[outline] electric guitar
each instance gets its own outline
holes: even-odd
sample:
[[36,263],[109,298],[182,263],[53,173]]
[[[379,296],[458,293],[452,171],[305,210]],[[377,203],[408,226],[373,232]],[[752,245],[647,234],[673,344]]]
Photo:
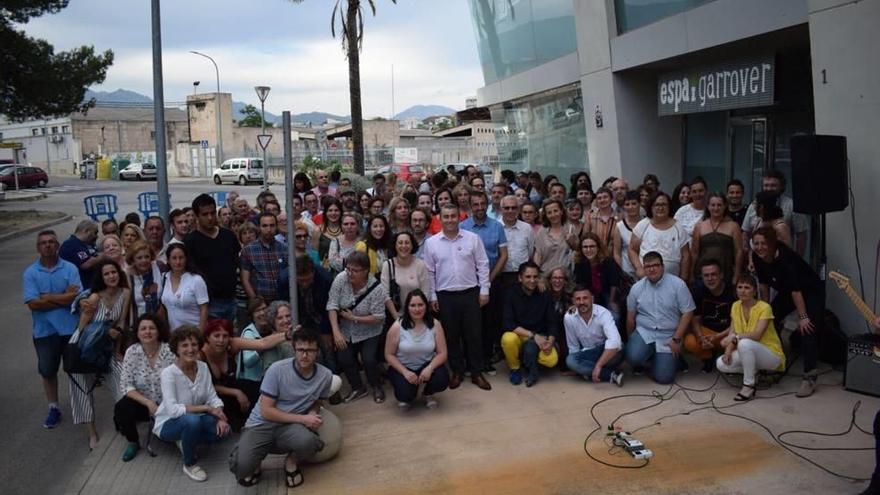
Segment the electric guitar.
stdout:
[[827,276],[832,279],[840,289],[844,291],[868,323],[872,325],[876,322],[878,317],[864,301],[854,289],[851,285],[849,278],[836,271],[830,271]]

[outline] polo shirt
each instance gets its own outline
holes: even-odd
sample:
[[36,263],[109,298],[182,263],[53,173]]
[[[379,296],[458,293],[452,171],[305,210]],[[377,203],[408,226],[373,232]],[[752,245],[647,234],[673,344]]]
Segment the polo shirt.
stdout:
[[500,248],[507,246],[507,241],[503,225],[499,221],[487,217],[482,223],[477,223],[472,216],[461,222],[460,228],[476,234],[480,237],[489,260],[490,273],[495,266],[500,255]]
[[[82,287],[79,272],[74,264],[59,258],[53,268],[48,268],[42,265],[38,259],[23,272],[23,298],[25,303],[35,300],[46,294],[63,294],[69,285],[76,285]],[[31,311],[33,321],[32,328],[33,338],[41,338],[53,335],[72,335],[78,323],[78,316],[72,315],[69,307],[60,307],[56,309]]]
[[97,255],[97,247],[86,243],[72,234],[68,239],[64,241],[61,245],[58,253],[60,258],[73,264],[79,269],[79,277],[81,281],[81,287],[84,289],[89,289],[95,272],[94,268],[90,269],[84,269],[80,266],[93,257]]

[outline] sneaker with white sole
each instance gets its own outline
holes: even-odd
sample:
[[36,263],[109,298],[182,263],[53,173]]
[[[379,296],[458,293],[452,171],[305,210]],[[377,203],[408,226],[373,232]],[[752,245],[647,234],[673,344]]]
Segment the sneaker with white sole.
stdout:
[[61,421],[62,414],[59,408],[50,406],[48,411],[48,415],[43,424],[43,428],[49,429],[53,429],[57,427]]
[[809,378],[805,377],[802,381],[798,391],[796,391],[795,396],[799,398],[805,398],[811,396],[815,392],[816,386],[816,382],[815,378]]
[[429,409],[436,409],[440,406],[439,405],[438,401],[432,396],[427,396],[425,397],[426,401],[426,407]]
[[401,401],[397,403],[399,410],[404,411],[409,411],[412,407],[410,403]]
[[199,482],[203,482],[207,480],[207,473],[198,464],[194,464],[190,466],[183,465],[183,471],[188,477],[194,481]]
[[609,382],[613,383],[619,387],[622,387],[623,383],[624,376],[623,372],[612,372]]

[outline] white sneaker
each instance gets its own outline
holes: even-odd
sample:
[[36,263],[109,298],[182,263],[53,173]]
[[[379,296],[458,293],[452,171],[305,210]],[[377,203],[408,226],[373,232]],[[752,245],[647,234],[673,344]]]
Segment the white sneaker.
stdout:
[[613,383],[619,387],[622,387],[623,383],[624,376],[623,372],[612,372],[609,382]]
[[427,396],[425,397],[426,401],[426,407],[429,409],[436,409],[440,406],[439,405],[438,401],[432,396]]
[[183,465],[183,472],[191,479],[197,482],[203,482],[207,480],[207,473],[199,465],[195,464],[191,466]]
[[400,401],[397,405],[398,405],[398,408],[402,411],[408,411],[412,408],[410,403]]

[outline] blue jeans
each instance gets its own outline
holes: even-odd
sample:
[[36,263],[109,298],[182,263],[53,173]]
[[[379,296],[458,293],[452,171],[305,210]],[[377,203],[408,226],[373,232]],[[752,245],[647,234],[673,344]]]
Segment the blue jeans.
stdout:
[[214,319],[225,319],[233,323],[235,322],[237,311],[237,303],[235,299],[210,299],[208,306],[209,318]]
[[677,370],[677,358],[670,352],[657,352],[655,343],[647,344],[642,337],[640,333],[636,330],[630,336],[625,348],[625,360],[633,367],[646,367],[651,363],[653,376],[655,381],[660,384],[669,384],[674,381]]
[[[592,376],[595,366],[605,349],[601,346],[591,349],[570,353],[566,359],[566,364],[569,369],[581,375],[589,381],[592,381]],[[618,352],[610,361],[603,366],[600,372],[600,381],[609,381],[611,377],[612,372],[614,372],[622,359],[622,353]]]
[[211,443],[220,439],[216,432],[217,418],[208,414],[188,413],[180,417],[168,420],[162,427],[159,437],[166,441],[181,441],[181,447],[184,463],[187,467],[196,464],[195,446],[201,443]]

